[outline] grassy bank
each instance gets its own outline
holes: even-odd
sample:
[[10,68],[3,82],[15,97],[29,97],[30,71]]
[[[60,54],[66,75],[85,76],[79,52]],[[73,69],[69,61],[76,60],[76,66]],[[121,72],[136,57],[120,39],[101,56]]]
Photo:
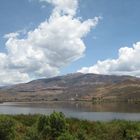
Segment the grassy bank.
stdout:
[[139,140],[140,138],[140,122],[128,121],[115,120],[110,122],[92,122],[81,120],[69,118],[65,118],[65,116],[61,113],[57,113],[55,112],[49,116],[41,115],[0,115],[0,140]]

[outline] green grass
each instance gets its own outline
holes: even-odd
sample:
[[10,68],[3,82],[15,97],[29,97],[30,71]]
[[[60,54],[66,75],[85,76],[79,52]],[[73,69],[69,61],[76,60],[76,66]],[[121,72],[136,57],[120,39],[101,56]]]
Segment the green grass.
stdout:
[[61,113],[57,113],[55,112],[49,116],[41,115],[0,115],[0,140],[140,140],[140,121],[130,121],[116,120],[108,122],[101,122],[97,121],[93,122],[89,121],[76,119],[72,118],[65,118],[65,116]]

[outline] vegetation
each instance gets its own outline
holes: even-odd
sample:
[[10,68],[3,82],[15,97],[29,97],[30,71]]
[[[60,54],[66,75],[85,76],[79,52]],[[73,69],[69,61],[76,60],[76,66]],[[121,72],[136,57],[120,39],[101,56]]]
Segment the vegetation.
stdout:
[[92,122],[84,120],[80,120],[72,118],[65,118],[64,114],[55,112],[48,116],[44,115],[1,115],[0,118],[0,140],[139,140],[140,138],[140,122],[130,121],[115,120],[110,122]]

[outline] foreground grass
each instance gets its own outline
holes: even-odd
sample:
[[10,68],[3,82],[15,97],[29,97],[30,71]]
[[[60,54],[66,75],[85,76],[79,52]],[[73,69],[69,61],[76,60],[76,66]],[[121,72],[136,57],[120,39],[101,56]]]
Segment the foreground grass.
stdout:
[[65,118],[65,116],[61,113],[57,113],[55,112],[50,115],[51,116],[39,115],[0,115],[0,140],[140,140],[140,122],[130,121],[126,121],[116,120],[108,122],[93,122],[82,120],[75,119],[71,118]]

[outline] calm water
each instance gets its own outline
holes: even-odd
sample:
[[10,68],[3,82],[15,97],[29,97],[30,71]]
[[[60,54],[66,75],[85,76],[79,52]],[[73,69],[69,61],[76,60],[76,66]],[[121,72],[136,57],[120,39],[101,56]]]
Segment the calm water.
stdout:
[[49,114],[55,111],[63,112],[67,117],[71,117],[89,120],[100,120],[105,121],[117,119],[132,120],[140,120],[140,102],[139,104],[131,103],[107,103],[97,104],[93,104],[89,102],[48,102],[46,103],[4,103],[0,104],[0,114],[33,114],[37,113],[42,114]]

